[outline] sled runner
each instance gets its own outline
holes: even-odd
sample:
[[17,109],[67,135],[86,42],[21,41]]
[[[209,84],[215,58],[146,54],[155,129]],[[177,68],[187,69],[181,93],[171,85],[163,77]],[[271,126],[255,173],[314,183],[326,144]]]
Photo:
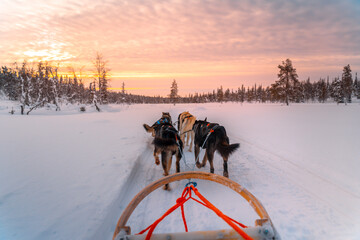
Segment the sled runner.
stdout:
[[[113,240],[150,240],[148,239],[156,240],[201,239],[218,239],[263,240],[280,240],[280,237],[276,231],[268,214],[260,202],[248,191],[239,184],[225,177],[219,175],[197,171],[191,171],[178,173],[164,177],[152,183],[146,187],[135,196],[123,212],[119,219],[113,236]],[[186,186],[181,196],[177,199],[176,204],[172,207],[161,217],[148,227],[136,235],[132,235],[130,226],[125,226],[132,213],[141,201],[152,192],[166,184],[176,181],[184,180],[185,179],[200,179],[215,182],[223,185],[233,190],[242,196],[251,206],[260,218],[255,221],[255,226],[248,227],[225,215],[207,200],[196,188],[196,182],[189,182]],[[232,229],[209,231],[188,232],[183,205],[189,200],[193,200],[212,210],[229,225]],[[167,233],[153,234],[157,224],[178,208],[181,208],[182,216],[186,232],[180,233]]]

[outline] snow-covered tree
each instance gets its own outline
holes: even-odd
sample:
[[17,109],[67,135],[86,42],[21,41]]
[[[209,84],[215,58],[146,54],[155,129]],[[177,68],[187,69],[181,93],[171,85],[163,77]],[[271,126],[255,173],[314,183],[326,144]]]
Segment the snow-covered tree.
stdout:
[[345,99],[345,102],[351,103],[352,99],[353,86],[353,82],[351,72],[350,66],[348,63],[348,65],[344,67],[342,75],[342,81],[343,91]]
[[344,101],[344,97],[343,86],[342,86],[343,84],[342,79],[341,81],[339,77],[336,77],[332,83],[332,92],[331,94],[334,99],[337,103],[343,103]]
[[169,97],[171,102],[175,104],[177,101],[179,97],[178,92],[178,87],[177,83],[175,79],[173,79],[172,85],[171,85]]
[[325,80],[326,79],[320,79],[316,86],[318,87],[316,87],[317,97],[319,102],[323,102],[323,103],[327,100],[328,96],[328,92],[327,87]]
[[5,66],[4,65],[1,69],[0,74],[0,92],[4,92],[2,93],[10,99],[8,100],[12,100],[14,101],[19,100],[19,94],[20,82],[17,75],[17,72]]
[[315,97],[315,91],[314,91],[312,83],[310,81],[310,76],[306,81],[301,84],[303,85],[304,97],[305,101],[310,101],[308,100],[314,101]]
[[105,61],[103,55],[99,53],[97,53],[95,59],[93,60],[93,64],[95,68],[95,72],[94,77],[97,82],[98,86],[98,100],[100,104],[104,104],[108,103],[108,93],[109,71],[110,71],[107,67],[107,61]]
[[355,75],[355,78],[353,88],[354,95],[358,98],[356,99],[360,99],[360,83],[357,76],[357,72]]

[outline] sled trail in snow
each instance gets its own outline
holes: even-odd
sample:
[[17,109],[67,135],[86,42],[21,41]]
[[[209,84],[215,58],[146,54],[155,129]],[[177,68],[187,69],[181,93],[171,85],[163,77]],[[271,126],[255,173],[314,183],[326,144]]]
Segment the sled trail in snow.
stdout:
[[[336,239],[346,236],[346,239],[356,239],[358,235],[359,224],[356,219],[360,213],[360,209],[353,209],[353,206],[359,204],[359,197],[355,194],[323,177],[277,154],[241,138],[232,135],[231,138],[241,142],[241,151],[233,155],[236,160],[229,163],[239,166],[239,159],[250,172],[251,178],[251,183],[247,188],[252,192],[261,200],[268,212],[283,239],[315,239],[323,237],[325,235],[331,236]],[[313,225],[309,225],[307,221],[310,215],[313,221],[329,227],[325,229],[320,229]],[[345,195],[344,199],[339,199],[338,194]],[[230,164],[229,169],[231,170],[234,166]],[[349,229],[345,232],[339,229]],[[285,234],[291,231],[291,235]]]
[[[136,194],[149,184],[163,177],[163,171],[161,165],[155,165],[152,153],[152,146],[148,146],[136,161],[131,173],[124,186],[120,191],[118,197],[109,209],[109,213],[107,219],[94,236],[93,239],[104,236],[103,230],[106,224],[111,227],[111,231],[115,230],[116,223],[122,212]],[[175,182],[170,184],[171,191],[166,191],[160,188],[153,192],[141,202],[132,214],[128,222],[133,234],[137,233],[151,224],[168,210],[172,206],[176,203],[177,198],[179,198],[188,180]],[[253,225],[255,221],[258,217],[249,204],[233,191],[225,187],[215,183],[194,179],[198,184],[197,189],[212,202],[216,206],[226,214],[233,218],[242,222],[246,225]],[[204,230],[225,229],[230,227],[212,212],[194,201],[190,201],[185,204],[185,212],[188,225],[190,231]],[[176,211],[163,220],[156,229],[155,232],[180,232],[184,231],[183,221],[181,217],[180,210]],[[193,170],[194,162],[194,154],[184,150],[185,157],[187,161],[187,165],[181,159],[180,166],[182,171],[186,171]],[[175,157],[173,157],[171,173],[175,173]],[[201,171],[209,171],[206,168]],[[107,231],[106,236],[110,237]],[[199,170],[195,166],[194,170]]]
[[[270,151],[255,145],[248,141],[235,136],[229,137],[242,144],[240,149],[229,158],[229,173],[231,179],[241,184],[255,195],[263,204],[269,213],[276,227],[283,239],[309,239],[326,234],[337,238],[345,235],[350,239],[355,236],[354,232],[357,228],[351,215],[356,213],[346,211],[346,205],[350,203],[333,202],[330,195],[340,193],[351,195],[346,198],[358,201],[357,196],[310,171]],[[149,144],[137,160],[127,181],[110,210],[112,222],[112,232],[121,213],[135,195],[150,183],[162,177],[163,171],[161,165],[155,165],[152,153],[153,147]],[[145,228],[156,220],[168,209],[175,204],[187,181],[170,183],[171,191],[157,190],[148,196],[137,208],[128,221],[128,225],[132,227],[132,233],[136,233]],[[216,184],[197,180],[199,192],[200,191],[223,212],[247,225],[252,225],[257,217],[250,206],[232,191]],[[186,217],[190,231],[203,230],[223,229],[229,227],[210,211],[190,201],[185,207]],[[180,211],[177,210],[158,225],[156,232],[179,232],[184,231]],[[194,155],[185,149],[184,153],[187,164],[184,164],[184,157],[180,163],[181,171],[193,170],[194,162]],[[222,174],[223,168],[222,158],[216,153],[214,160],[215,174]],[[329,229],[320,229],[307,223],[309,214],[314,222],[324,222],[323,225],[328,225]],[[173,158],[171,173],[174,173],[175,165],[175,158]],[[199,171],[209,171],[209,163]],[[350,229],[346,234],[337,229]],[[323,195],[322,188],[327,188]],[[312,188],[308,188],[308,184],[312,184]],[[199,159],[202,160],[203,150]],[[329,217],[324,219],[324,215]],[[290,231],[292,235],[287,235]]]

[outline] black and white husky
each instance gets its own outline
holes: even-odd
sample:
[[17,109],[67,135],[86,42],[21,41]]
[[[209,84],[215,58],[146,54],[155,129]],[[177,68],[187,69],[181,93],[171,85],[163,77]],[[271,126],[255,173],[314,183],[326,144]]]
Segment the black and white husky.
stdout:
[[[194,143],[195,145],[195,151],[196,166],[199,168],[206,166],[206,161],[209,160],[210,166],[210,172],[214,174],[213,160],[215,151],[219,152],[223,159],[223,176],[228,177],[228,167],[227,162],[230,154],[239,148],[240,144],[239,143],[231,144],[229,143],[229,139],[227,135],[224,127],[216,123],[210,123],[205,120],[203,121],[195,121],[193,128],[195,135]],[[207,150],[206,151],[202,163],[199,162],[198,157],[200,150],[200,146]]]
[[[161,153],[161,161],[164,172],[164,176],[169,175],[172,163],[172,156],[175,155],[176,157],[176,172],[180,172],[180,160],[182,156],[183,144],[181,140],[177,130],[173,126],[171,123],[171,118],[169,114],[170,119],[167,118],[162,118],[158,121],[154,123],[154,125],[149,128],[147,128],[144,123],[144,128],[149,132],[151,131],[154,137],[153,143],[155,147],[154,152],[155,163],[158,165],[160,164],[160,160],[158,156]],[[165,191],[169,189],[169,186],[167,183],[164,187]],[[164,117],[164,112],[162,116]],[[150,131],[147,130],[151,129]]]
[[162,112],[162,117],[151,126],[147,125],[148,124],[143,124],[143,126],[147,132],[152,133],[152,136],[155,137],[155,132],[154,127],[155,127],[164,123],[168,123],[172,124],[172,120],[170,115],[169,112]]

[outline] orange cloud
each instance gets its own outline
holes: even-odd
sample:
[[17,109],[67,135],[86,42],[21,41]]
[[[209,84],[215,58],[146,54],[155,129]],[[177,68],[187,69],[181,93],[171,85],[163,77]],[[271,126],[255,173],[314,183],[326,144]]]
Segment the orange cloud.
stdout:
[[324,0],[301,2],[277,0],[273,1],[227,0],[191,1],[191,2],[175,0],[164,1],[154,0],[137,0],[127,1],[111,0],[99,2],[94,0],[86,0],[79,2],[64,0],[35,0],[2,0],[0,4],[0,66],[25,59],[32,61],[44,60],[61,62],[61,66],[85,66],[84,72],[91,73],[91,60],[97,51],[101,52],[108,61],[112,72],[112,88],[121,87],[117,83],[125,80],[129,85],[137,83],[137,78],[158,85],[165,79],[169,81],[174,78],[187,82],[193,82],[193,91],[207,90],[201,86],[215,87],[221,85],[238,86],[243,83],[251,84],[255,82],[267,85],[276,79],[277,65],[287,58],[291,58],[301,78],[340,75],[343,65],[350,64],[354,72],[358,71],[360,64],[360,3],[356,1],[330,1]]

